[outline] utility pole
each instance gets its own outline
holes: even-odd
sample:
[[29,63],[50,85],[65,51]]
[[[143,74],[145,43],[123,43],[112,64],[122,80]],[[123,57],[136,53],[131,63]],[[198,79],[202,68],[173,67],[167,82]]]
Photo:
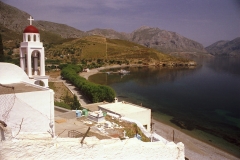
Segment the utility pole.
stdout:
[[106,60],[107,58],[107,38],[105,38],[106,48]]
[[83,142],[88,133],[90,129],[90,126],[84,135],[80,143],[83,144]]

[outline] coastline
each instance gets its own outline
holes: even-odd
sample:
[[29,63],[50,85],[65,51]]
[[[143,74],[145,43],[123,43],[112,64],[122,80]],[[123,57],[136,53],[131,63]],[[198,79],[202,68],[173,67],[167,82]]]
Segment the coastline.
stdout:
[[126,65],[122,64],[124,65],[115,65],[103,67],[92,69],[88,71],[90,72],[83,72],[79,73],[80,76],[88,80],[89,76],[96,74],[102,70],[107,69],[114,68],[118,68],[131,67],[144,66],[146,65]]
[[[190,136],[183,132],[178,129],[175,128],[170,125],[163,122],[162,120],[154,118],[153,120],[154,126],[154,131],[161,136],[169,141],[173,141],[173,129],[174,131],[174,135],[178,135],[174,137],[174,141],[175,143],[179,142],[183,142],[185,146],[185,156],[189,159],[209,159],[234,160],[239,160],[240,158],[235,157],[235,156],[220,149],[202,141],[197,139],[192,136]],[[126,65],[122,66],[116,65],[114,66],[102,67],[97,69],[93,69],[88,72],[83,72],[79,74],[81,76],[87,79],[88,79],[88,77],[97,73],[101,70],[105,69],[114,68],[127,67],[132,65]]]
[[194,135],[191,136],[184,132],[180,129],[172,126],[174,126],[170,121],[166,120],[168,116],[166,116],[162,115],[163,119],[157,118],[153,118],[154,127],[154,131],[161,136],[169,141],[173,141],[173,130],[174,132],[174,141],[175,143],[182,142],[185,146],[185,156],[189,159],[211,159],[232,160],[237,160],[240,158],[238,158],[233,155],[205,142],[196,138],[194,138],[198,135],[192,136]]

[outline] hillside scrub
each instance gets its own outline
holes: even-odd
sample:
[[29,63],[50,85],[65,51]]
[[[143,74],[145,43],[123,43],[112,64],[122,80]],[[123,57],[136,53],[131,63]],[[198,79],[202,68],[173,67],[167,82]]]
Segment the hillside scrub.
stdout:
[[141,63],[147,65],[165,63],[163,64],[174,63],[186,63],[189,61],[179,58],[173,57],[167,54],[164,54],[152,48],[148,48],[146,47],[129,41],[117,39],[109,39],[104,37],[98,36],[89,36],[75,39],[71,39],[64,41],[60,44],[53,44],[46,46],[46,53],[47,59],[46,63],[51,64],[58,62],[58,64],[61,63],[84,64],[86,68],[94,68],[104,66],[111,64],[137,64]]
[[82,69],[81,66],[73,65],[67,65],[62,68],[61,75],[64,78],[69,81],[80,90],[81,90],[84,95],[93,103],[105,101],[111,102],[114,100],[115,96],[115,91],[111,88],[107,86],[103,85],[96,84],[88,81],[84,78],[79,76],[78,73],[83,70]]

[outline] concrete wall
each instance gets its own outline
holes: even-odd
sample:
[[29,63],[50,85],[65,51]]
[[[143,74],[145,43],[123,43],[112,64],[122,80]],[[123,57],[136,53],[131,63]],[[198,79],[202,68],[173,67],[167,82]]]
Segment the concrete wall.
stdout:
[[[151,109],[146,109],[146,110],[138,112],[131,113],[127,114],[124,115],[124,117],[135,120],[139,122],[143,125],[147,125],[146,131],[147,130],[149,133],[151,130]],[[104,112],[106,112],[119,115],[120,117],[120,114],[104,108],[103,107],[99,107],[99,109],[100,109]]]
[[150,133],[151,129],[151,111],[150,109],[146,109],[146,110],[139,112],[134,113],[130,113],[123,116],[125,117],[139,121],[142,125],[147,125],[147,129],[146,127],[147,131],[149,131]]
[[[13,135],[17,134],[20,128],[20,124],[22,123],[20,132],[41,132],[46,133],[51,129],[49,125],[51,122],[54,126],[54,92],[51,90],[45,90],[43,91],[29,92],[17,93],[15,94],[15,98],[11,100],[13,104],[14,103],[12,108],[9,108],[11,103],[5,103],[5,107],[11,109],[9,112],[7,119],[5,121],[10,128],[11,128]],[[0,98],[5,99],[6,99],[6,95],[0,95]],[[1,110],[0,116],[1,115],[5,113],[2,113],[7,111],[6,110]],[[8,95],[12,97],[14,96]],[[53,126],[53,130],[54,132],[54,128]]]

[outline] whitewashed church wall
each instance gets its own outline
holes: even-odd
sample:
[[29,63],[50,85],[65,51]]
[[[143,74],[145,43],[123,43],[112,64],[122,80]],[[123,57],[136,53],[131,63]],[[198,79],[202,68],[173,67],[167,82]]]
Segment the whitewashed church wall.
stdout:
[[21,93],[17,93],[16,96],[19,100],[20,99],[30,106],[34,109],[39,111],[41,113],[50,118],[50,101],[51,95],[48,89],[44,91],[29,92]]
[[32,47],[43,47],[43,43],[41,42],[21,42],[21,48],[26,48],[31,46]]
[[[17,93],[14,101],[14,105],[10,109],[8,116],[7,116],[5,121],[7,124],[12,130],[13,135],[18,133],[20,129],[20,132],[43,132],[47,133],[50,129],[49,125],[50,121],[50,113],[51,115],[50,107],[51,103],[50,102],[50,92],[48,91],[41,91],[37,92]],[[2,114],[6,113],[7,110],[5,109],[5,111],[0,111],[2,112],[0,116],[2,116]],[[3,96],[7,96],[5,95],[0,95],[4,98]],[[10,107],[10,105],[7,107],[6,108]]]

